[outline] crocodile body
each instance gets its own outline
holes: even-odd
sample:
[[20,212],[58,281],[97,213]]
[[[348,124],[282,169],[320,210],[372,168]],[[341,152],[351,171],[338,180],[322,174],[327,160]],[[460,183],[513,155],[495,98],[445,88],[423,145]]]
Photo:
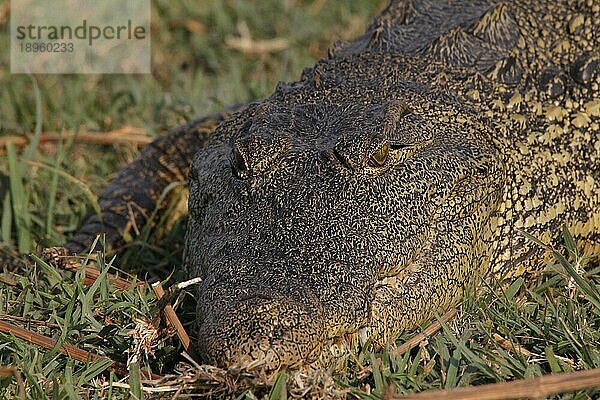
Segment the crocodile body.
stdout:
[[[455,305],[469,285],[476,284],[491,271],[509,278],[542,265],[547,252],[524,237],[523,231],[557,246],[562,225],[566,224],[587,253],[600,250],[599,32],[600,6],[592,1],[392,1],[355,43],[335,43],[327,57],[304,71],[299,82],[280,83],[271,97],[214,117],[198,120],[161,138],[120,174],[101,199],[103,226],[95,216],[67,246],[81,251],[99,231],[108,231],[111,243],[119,240],[128,224],[142,222],[145,214],[134,210],[152,210],[168,182],[189,175],[189,218],[186,240],[185,262],[191,274],[204,278],[198,293],[199,346],[209,361],[219,364],[252,362],[268,369],[326,364],[351,341],[371,338],[382,344]],[[143,189],[131,194],[132,184]]]

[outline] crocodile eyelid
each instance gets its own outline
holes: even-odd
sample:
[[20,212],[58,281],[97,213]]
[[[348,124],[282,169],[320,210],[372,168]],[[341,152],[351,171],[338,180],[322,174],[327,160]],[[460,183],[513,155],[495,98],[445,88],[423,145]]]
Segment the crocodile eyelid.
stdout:
[[386,163],[389,158],[389,154],[390,146],[388,142],[385,142],[376,152],[372,153],[369,160],[372,167],[383,167]]
[[411,147],[413,146],[412,144],[400,143],[390,143],[389,147],[390,147],[391,150],[399,150]]

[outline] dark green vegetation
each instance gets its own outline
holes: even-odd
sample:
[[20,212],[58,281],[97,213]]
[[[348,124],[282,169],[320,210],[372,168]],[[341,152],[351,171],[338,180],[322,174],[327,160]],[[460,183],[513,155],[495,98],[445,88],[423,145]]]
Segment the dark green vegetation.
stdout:
[[[3,134],[33,134],[40,131],[81,130],[109,131],[127,125],[141,127],[159,133],[191,117],[222,109],[226,105],[270,94],[276,80],[291,80],[323,53],[333,36],[353,37],[362,31],[376,4],[351,11],[355,3],[326,3],[317,16],[309,15],[320,3],[296,4],[287,11],[278,9],[279,2],[261,2],[264,12],[251,5],[244,12],[242,2],[221,12],[209,12],[210,6],[191,12],[173,2],[156,5],[154,48],[157,68],[156,77],[37,77],[38,97],[31,78],[9,76],[4,58],[2,81],[1,121]],[[365,351],[348,360],[348,372],[339,377],[340,385],[380,395],[388,384],[395,384],[400,392],[467,385],[600,366],[599,340],[600,312],[597,287],[600,276],[598,269],[585,272],[571,245],[570,262],[589,284],[583,285],[554,261],[546,275],[526,281],[519,279],[504,292],[495,290],[463,305],[465,313],[422,348],[397,358],[392,350],[373,354]],[[54,145],[31,146],[31,150],[17,149],[2,160],[3,241],[9,243],[3,252],[29,251],[36,242],[43,246],[64,243],[64,236],[78,226],[90,202],[85,192],[98,193],[112,173],[134,156],[135,149],[119,146],[100,147],[66,142],[62,147]],[[15,288],[0,283],[0,313],[49,322],[41,333],[126,361],[123,351],[133,348],[132,319],[151,318],[157,307],[152,295],[141,289],[119,294],[104,283],[84,290],[79,275],[60,279],[55,270],[43,264],[28,262],[28,269],[17,271]],[[0,365],[15,365],[21,372],[33,398],[49,398],[109,396],[93,378],[104,369],[105,365],[83,365],[3,335],[0,341]],[[178,248],[151,234],[114,264],[162,270],[164,274],[179,267]],[[224,48],[224,36],[235,35],[235,21],[244,19],[256,38],[289,37],[291,48],[285,52],[248,57]],[[156,359],[146,360],[158,374],[170,372],[177,357],[175,339],[156,348]],[[11,397],[17,386],[4,379],[0,396]],[[502,341],[495,334],[527,349],[528,353],[501,346]],[[135,374],[127,381],[134,395],[138,395],[138,380]],[[129,390],[114,387],[111,393],[125,397]],[[85,185],[75,184],[63,173],[79,178]],[[181,228],[175,226],[167,238],[176,237]],[[589,392],[576,398],[594,398],[598,392]],[[212,17],[200,17],[201,12],[209,13]],[[32,330],[39,325],[23,324]],[[30,162],[53,166],[49,169]],[[183,313],[183,319],[191,320],[190,315]]]

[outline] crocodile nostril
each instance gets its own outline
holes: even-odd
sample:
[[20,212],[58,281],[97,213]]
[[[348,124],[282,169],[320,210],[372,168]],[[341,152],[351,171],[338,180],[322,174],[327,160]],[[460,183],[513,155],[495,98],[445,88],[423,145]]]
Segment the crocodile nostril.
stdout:
[[250,176],[250,171],[248,165],[247,159],[247,155],[240,148],[240,143],[235,143],[233,147],[233,151],[232,170],[233,174],[238,178],[242,180],[248,179]]

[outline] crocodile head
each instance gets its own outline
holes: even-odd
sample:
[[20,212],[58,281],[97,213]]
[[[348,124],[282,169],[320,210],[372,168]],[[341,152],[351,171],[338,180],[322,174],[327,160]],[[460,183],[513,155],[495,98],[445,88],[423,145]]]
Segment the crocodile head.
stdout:
[[[363,334],[380,341],[389,340],[456,302],[462,288],[440,284],[439,297],[419,293],[418,285],[427,286],[433,277],[461,282],[480,274],[486,253],[471,234],[490,221],[501,185],[498,177],[501,169],[497,152],[487,139],[492,132],[452,99],[414,84],[399,84],[393,94],[373,91],[366,103],[351,98],[361,84],[356,81],[351,92],[341,90],[312,98],[304,92],[277,94],[220,124],[211,143],[196,155],[190,174],[189,222],[186,243],[186,264],[191,271],[204,279],[198,293],[199,347],[211,362],[221,365],[253,362],[273,371],[281,367],[298,367],[329,358],[324,355],[344,337]],[[470,270],[435,274],[420,278],[420,271],[432,251],[450,272],[458,261]],[[447,251],[443,246],[457,247],[452,236],[464,232],[473,250]],[[456,230],[444,230],[455,220],[469,221]]]

